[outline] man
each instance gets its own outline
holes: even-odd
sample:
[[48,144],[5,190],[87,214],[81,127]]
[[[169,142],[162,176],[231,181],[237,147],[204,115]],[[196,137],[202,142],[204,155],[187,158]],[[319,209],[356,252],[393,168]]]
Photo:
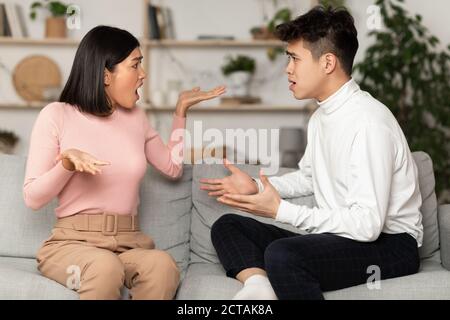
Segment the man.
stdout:
[[[294,225],[309,234],[301,235],[239,215],[228,214],[215,221],[211,231],[212,241],[227,275],[245,284],[233,299],[323,299],[323,291],[334,290],[365,283],[373,270],[379,270],[381,280],[416,273],[419,267],[418,247],[422,244],[423,230],[419,209],[421,205],[417,169],[401,128],[388,108],[359,88],[351,76],[353,61],[358,48],[357,33],[352,16],[345,9],[335,10],[316,7],[304,15],[277,27],[277,36],[287,43],[288,64],[286,70],[290,84],[289,88],[296,99],[315,98],[320,106],[310,119],[308,126],[308,143],[298,171],[269,179],[260,172],[260,180],[255,180],[229,163],[224,163],[232,175],[221,179],[202,179],[202,189],[217,197],[220,202],[260,216],[273,218],[277,221]],[[317,204],[314,208],[293,204],[283,199],[290,198],[314,194]]]

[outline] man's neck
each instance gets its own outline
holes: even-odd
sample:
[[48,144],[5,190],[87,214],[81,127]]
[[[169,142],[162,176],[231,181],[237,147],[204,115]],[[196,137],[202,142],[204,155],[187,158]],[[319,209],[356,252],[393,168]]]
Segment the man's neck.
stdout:
[[336,92],[345,84],[349,81],[350,81],[351,77],[347,76],[343,77],[341,77],[328,82],[324,87],[320,94],[315,98],[320,102],[325,101],[325,100]]

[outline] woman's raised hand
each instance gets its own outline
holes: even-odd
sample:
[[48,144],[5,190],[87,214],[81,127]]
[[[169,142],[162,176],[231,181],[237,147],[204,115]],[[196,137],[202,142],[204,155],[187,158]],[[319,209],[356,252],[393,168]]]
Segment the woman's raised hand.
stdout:
[[218,97],[226,92],[226,86],[219,86],[209,91],[200,91],[200,87],[196,87],[191,90],[184,91],[179,94],[179,96],[176,108],[176,114],[180,116],[185,117],[188,109],[194,105],[202,101],[209,100]]

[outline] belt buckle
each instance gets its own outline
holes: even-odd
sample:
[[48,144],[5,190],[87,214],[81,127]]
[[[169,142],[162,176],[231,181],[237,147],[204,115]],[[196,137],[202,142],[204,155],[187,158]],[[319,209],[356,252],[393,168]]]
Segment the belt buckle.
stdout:
[[[108,236],[112,236],[117,235],[118,229],[118,216],[119,215],[106,212],[103,213],[102,233],[102,234]],[[108,218],[109,216],[113,216],[114,218],[114,224],[113,231],[109,231],[107,230]]]

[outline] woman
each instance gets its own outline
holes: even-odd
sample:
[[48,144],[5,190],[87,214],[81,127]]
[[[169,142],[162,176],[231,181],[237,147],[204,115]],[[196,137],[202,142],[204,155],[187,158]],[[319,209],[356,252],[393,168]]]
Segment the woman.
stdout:
[[[60,204],[56,209],[57,222],[50,238],[46,240],[37,255],[38,268],[43,275],[77,291],[81,299],[120,299],[120,288],[125,284],[129,288],[133,299],[170,299],[174,297],[179,281],[179,272],[176,264],[168,253],[155,249],[152,238],[139,232],[137,216],[139,185],[146,172],[147,162],[170,178],[179,178],[182,174],[182,162],[183,136],[174,134],[166,147],[157,132],[149,126],[145,113],[135,106],[139,98],[137,89],[141,87],[146,76],[141,66],[142,56],[137,39],[126,31],[112,27],[100,26],[91,30],[82,40],[76,54],[70,76],[58,102],[49,104],[40,113],[33,128],[24,184],[24,199],[27,206],[37,211],[57,196]],[[225,87],[218,87],[208,92],[202,92],[198,88],[180,93],[173,120],[173,131],[185,128],[186,111],[198,102],[214,98],[224,93]]]

